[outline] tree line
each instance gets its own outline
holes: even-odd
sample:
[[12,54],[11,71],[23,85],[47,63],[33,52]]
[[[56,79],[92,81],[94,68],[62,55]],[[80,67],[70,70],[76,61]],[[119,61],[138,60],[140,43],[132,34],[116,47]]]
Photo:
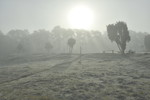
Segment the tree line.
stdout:
[[[150,40],[150,35],[147,33],[138,32],[132,31],[127,29],[127,27],[126,23],[122,23],[118,22],[118,23],[108,25],[107,28],[107,32],[103,34],[101,32],[93,30],[89,31],[80,29],[66,29],[59,26],[54,27],[51,31],[46,30],[42,29],[41,30],[37,30],[31,33],[27,30],[22,30],[18,29],[14,30],[10,30],[9,32],[4,34],[4,33],[0,31],[0,54],[1,56],[5,56],[11,54],[24,54],[45,53],[67,53],[69,52],[68,41],[70,38],[76,39],[74,47],[73,52],[79,53],[79,49],[81,45],[82,46],[83,52],[86,53],[92,53],[97,52],[99,53],[105,50],[118,50],[117,45],[120,51],[123,52],[130,49],[140,51],[150,51],[150,44],[149,46]],[[118,25],[124,26],[127,31],[123,31],[128,34],[123,35],[122,31],[121,31],[116,27],[121,27]],[[113,41],[117,44],[111,43],[112,42],[110,41]],[[127,45],[126,44],[127,41],[130,41]]]
[[[17,54],[27,54],[46,53],[68,53],[69,51],[69,47],[71,47],[70,50],[71,53],[72,51],[72,49],[75,44],[76,47],[74,51],[74,52],[78,52],[78,46],[82,45],[88,53],[89,52],[93,50],[88,46],[92,46],[92,44],[96,43],[100,40],[101,36],[101,32],[97,31],[91,31],[76,29],[65,29],[59,26],[56,26],[50,31],[44,29],[38,30],[35,31],[31,33],[27,30],[22,30],[18,29],[14,30],[10,30],[8,33],[4,33],[0,31],[0,55],[3,56],[1,55]],[[68,44],[69,39],[73,39],[76,40],[72,42],[72,40]],[[95,39],[97,40],[94,40]],[[86,50],[87,49],[89,50]]]

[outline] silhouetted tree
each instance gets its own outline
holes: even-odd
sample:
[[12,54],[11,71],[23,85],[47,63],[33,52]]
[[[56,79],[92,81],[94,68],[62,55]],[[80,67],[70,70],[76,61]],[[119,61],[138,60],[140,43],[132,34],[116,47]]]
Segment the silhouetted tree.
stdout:
[[130,38],[128,28],[125,22],[122,22],[120,21],[115,24],[109,24],[107,27],[108,36],[109,38],[112,42],[115,41],[121,53],[124,54],[124,52],[126,48],[126,42],[129,42],[130,40]]
[[69,52],[70,53],[72,53],[73,47],[75,45],[76,41],[74,38],[69,38],[68,40]]
[[146,35],[144,39],[145,49],[148,51],[150,51],[150,35]]

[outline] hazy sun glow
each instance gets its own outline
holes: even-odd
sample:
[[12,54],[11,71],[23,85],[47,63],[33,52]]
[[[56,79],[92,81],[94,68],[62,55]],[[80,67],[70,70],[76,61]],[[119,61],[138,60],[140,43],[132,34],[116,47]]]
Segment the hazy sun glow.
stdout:
[[76,8],[71,9],[70,13],[69,11],[68,19],[71,26],[71,28],[83,29],[87,29],[91,28],[92,25],[94,21],[94,16],[93,11],[87,6],[83,5],[79,5],[75,7]]

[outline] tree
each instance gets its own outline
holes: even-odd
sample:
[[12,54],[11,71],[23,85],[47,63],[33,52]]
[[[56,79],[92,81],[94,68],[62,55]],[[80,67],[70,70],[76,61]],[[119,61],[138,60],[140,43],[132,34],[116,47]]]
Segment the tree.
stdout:
[[45,44],[50,41],[50,34],[52,34],[48,31],[43,29],[41,30],[34,31],[32,35],[31,36],[31,40],[32,48],[33,52],[41,53],[45,51]]
[[150,35],[146,35],[144,39],[144,41],[145,47],[147,51],[150,51]]
[[18,30],[11,30],[7,33],[7,37],[8,36],[13,39],[17,42],[19,42],[24,38],[28,36],[29,34],[28,30],[22,30],[16,29]]
[[52,33],[51,31],[53,39],[53,45],[55,45],[54,51],[57,52],[62,52],[65,48],[64,43],[67,43],[63,41],[67,39],[63,39],[66,37],[64,36],[66,33],[66,29],[59,27],[61,26],[56,26],[52,29]]
[[22,53],[24,50],[24,48],[22,44],[20,42],[17,47],[17,51],[18,53]]
[[4,47],[5,47],[6,44],[4,43],[5,37],[2,31],[0,31],[0,55],[4,54],[5,50],[6,51]]
[[107,31],[109,39],[113,42],[114,41],[115,41],[121,53],[124,54],[124,52],[126,48],[126,42],[129,42],[130,40],[130,38],[128,28],[126,23],[121,21],[120,21],[115,24],[109,24],[107,27]]
[[53,47],[51,43],[49,42],[48,41],[45,45],[45,49],[47,50],[48,54]]
[[76,41],[74,38],[69,38],[68,40],[69,52],[70,53],[72,53],[73,47],[75,45]]

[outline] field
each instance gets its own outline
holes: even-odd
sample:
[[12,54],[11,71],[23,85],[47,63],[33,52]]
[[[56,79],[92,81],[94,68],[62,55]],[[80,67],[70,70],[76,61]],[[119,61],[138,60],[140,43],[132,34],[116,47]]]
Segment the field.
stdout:
[[80,60],[80,56],[77,54],[70,55],[66,54],[41,55],[13,56],[8,57],[1,59],[0,64],[1,64],[0,69],[0,100],[150,100],[150,54],[138,54],[124,55],[107,53],[105,54],[85,54],[81,56],[81,63]]

